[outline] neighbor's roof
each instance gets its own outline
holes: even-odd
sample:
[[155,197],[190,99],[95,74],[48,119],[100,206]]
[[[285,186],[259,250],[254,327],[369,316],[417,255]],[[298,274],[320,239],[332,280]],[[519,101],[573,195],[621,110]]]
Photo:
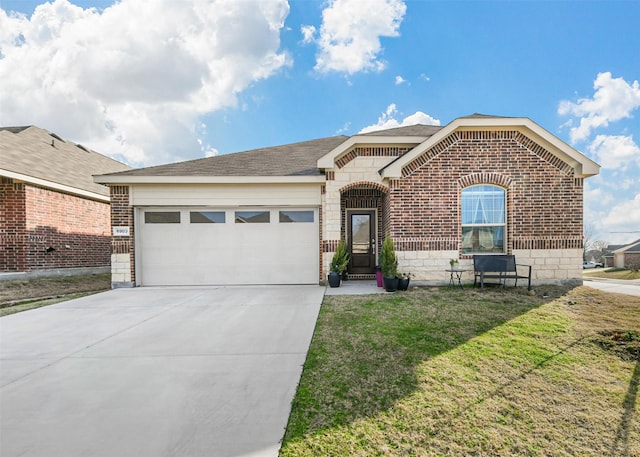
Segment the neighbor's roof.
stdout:
[[615,249],[611,251],[617,253],[626,252],[640,252],[640,239],[639,239],[625,245],[624,245],[619,246]]
[[131,169],[127,165],[76,144],[38,127],[25,126],[23,127],[0,127],[0,175],[19,180],[79,195],[109,200],[109,189],[93,181],[92,175],[116,172]]

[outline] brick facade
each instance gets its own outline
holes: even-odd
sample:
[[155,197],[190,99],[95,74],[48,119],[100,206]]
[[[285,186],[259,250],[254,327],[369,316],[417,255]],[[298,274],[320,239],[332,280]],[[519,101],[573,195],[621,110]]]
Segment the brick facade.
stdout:
[[2,254],[0,258],[0,270],[6,272],[26,272],[51,269],[104,267],[109,265],[110,217],[109,204],[29,184],[3,178],[0,183],[1,209],[0,235],[2,240]]
[[[583,188],[582,180],[574,178],[572,169],[538,146],[532,147],[531,142],[517,131],[480,132],[455,132],[456,141],[445,140],[446,147],[437,146],[423,155],[430,158],[415,161],[404,175],[390,191],[390,233],[400,248],[406,243],[450,242],[449,248],[459,249],[461,237],[460,195],[463,188],[478,184],[493,184],[507,189],[507,203],[508,251],[515,249],[578,249],[582,247]],[[423,162],[418,168],[416,162]]]
[[[374,210],[376,215],[377,252],[385,236],[393,237],[399,261],[399,272],[411,274],[414,279],[438,284],[447,283],[450,258],[459,259],[459,267],[472,270],[472,255],[462,255],[461,195],[463,188],[487,183],[504,188],[506,196],[506,252],[515,255],[519,264],[532,265],[532,283],[579,283],[582,277],[583,177],[597,174],[597,163],[579,162],[592,168],[583,173],[571,160],[561,160],[578,151],[564,151],[562,146],[537,135],[535,130],[515,126],[462,126],[443,134],[438,141],[412,145],[392,143],[361,145],[356,144],[333,156],[333,166],[321,165],[326,177],[320,189],[319,244],[320,282],[327,277],[330,262],[339,240],[347,237],[347,216],[350,209]],[[129,232],[123,236],[113,236],[111,240],[112,283],[114,287],[134,286],[136,282],[135,259],[134,209],[131,205],[128,185],[113,185],[111,189],[111,215],[113,227],[127,227]],[[471,282],[474,276],[468,270],[463,279]],[[527,136],[530,132],[537,142]]]
[[[462,231],[460,209],[460,197],[463,188],[479,184],[492,184],[505,188],[507,197],[507,252],[517,256],[518,262],[534,266],[533,280],[547,282],[577,282],[581,276],[583,197],[583,180],[574,177],[573,168],[517,130],[491,131],[459,131],[452,133],[403,168],[402,178],[384,181],[378,171],[397,157],[406,153],[407,149],[394,147],[355,148],[337,160],[327,185],[325,256],[325,272],[338,238],[345,236],[345,210],[350,205],[364,205],[378,210],[378,248],[384,236],[390,235],[394,240],[399,260],[399,270],[421,280],[444,281],[450,258],[460,259],[462,268],[471,268],[472,256],[461,255]],[[374,200],[364,198],[375,194]]]

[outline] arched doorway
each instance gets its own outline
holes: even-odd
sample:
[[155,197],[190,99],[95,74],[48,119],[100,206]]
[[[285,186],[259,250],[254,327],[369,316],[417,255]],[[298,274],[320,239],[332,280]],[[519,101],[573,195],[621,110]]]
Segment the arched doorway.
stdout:
[[387,191],[383,186],[372,183],[362,183],[349,186],[341,192],[341,204],[342,236],[346,239],[351,257],[347,270],[350,278],[368,278],[374,276],[377,259],[383,236],[383,214]]

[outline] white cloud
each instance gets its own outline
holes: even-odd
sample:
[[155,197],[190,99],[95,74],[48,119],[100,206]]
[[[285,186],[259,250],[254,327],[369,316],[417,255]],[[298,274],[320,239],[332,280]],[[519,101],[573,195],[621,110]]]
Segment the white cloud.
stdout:
[[322,13],[323,20],[320,29],[318,41],[319,51],[316,57],[316,64],[315,69],[320,72],[341,72],[352,74],[362,71],[381,71],[385,66],[384,62],[379,59],[379,55],[382,51],[380,37],[395,37],[399,35],[398,30],[406,11],[406,6],[402,0],[331,0],[328,6]]
[[395,77],[395,83],[396,85],[400,85],[408,82],[401,76],[399,75]]
[[315,26],[311,25],[303,25],[301,28],[301,32],[303,36],[303,43],[309,43],[313,42],[314,38],[315,38],[316,30]]
[[31,17],[9,16],[0,8],[0,125],[34,124],[91,147],[100,152],[122,158],[135,165],[146,165],[193,157],[196,150],[202,155],[212,152],[213,148],[199,144],[198,119],[203,114],[236,104],[236,96],[257,80],[267,78],[290,63],[290,56],[280,51],[280,35],[290,8],[285,0],[262,0],[258,2],[180,0],[122,0],[101,12],[76,6],[64,0],[39,5]]
[[398,113],[397,109],[395,104],[390,104],[387,108],[385,112],[380,115],[376,124],[371,125],[362,129],[357,133],[364,133],[381,130],[418,124],[431,125],[440,125],[440,121],[425,113],[418,111],[411,115],[406,117],[401,122],[394,118]]
[[583,98],[574,103],[570,101],[561,101],[557,111],[561,115],[570,115],[580,118],[579,125],[570,129],[570,138],[573,143],[585,140],[591,133],[593,129],[608,126],[610,122],[631,117],[634,110],[640,107],[640,85],[637,80],[630,84],[622,78],[613,78],[610,72],[598,73],[594,83],[595,92],[592,98]]
[[598,135],[593,142],[589,145],[588,150],[596,155],[598,162],[605,168],[626,170],[630,164],[634,162],[640,166],[640,148],[634,141],[632,136],[620,136]]
[[[640,238],[640,191],[632,199],[624,200],[612,207],[606,216],[602,220],[602,229],[608,233],[608,240],[614,243],[623,243],[631,239],[636,239]],[[615,233],[617,232],[627,232],[625,233]]]

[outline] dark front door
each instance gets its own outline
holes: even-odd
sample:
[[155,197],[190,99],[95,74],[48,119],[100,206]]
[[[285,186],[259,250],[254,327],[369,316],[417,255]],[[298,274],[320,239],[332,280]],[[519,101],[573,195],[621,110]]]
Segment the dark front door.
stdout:
[[347,212],[348,236],[349,251],[351,255],[350,262],[348,266],[348,272],[352,274],[367,274],[374,273],[375,269],[375,250],[376,242],[375,211],[367,210],[353,210]]

